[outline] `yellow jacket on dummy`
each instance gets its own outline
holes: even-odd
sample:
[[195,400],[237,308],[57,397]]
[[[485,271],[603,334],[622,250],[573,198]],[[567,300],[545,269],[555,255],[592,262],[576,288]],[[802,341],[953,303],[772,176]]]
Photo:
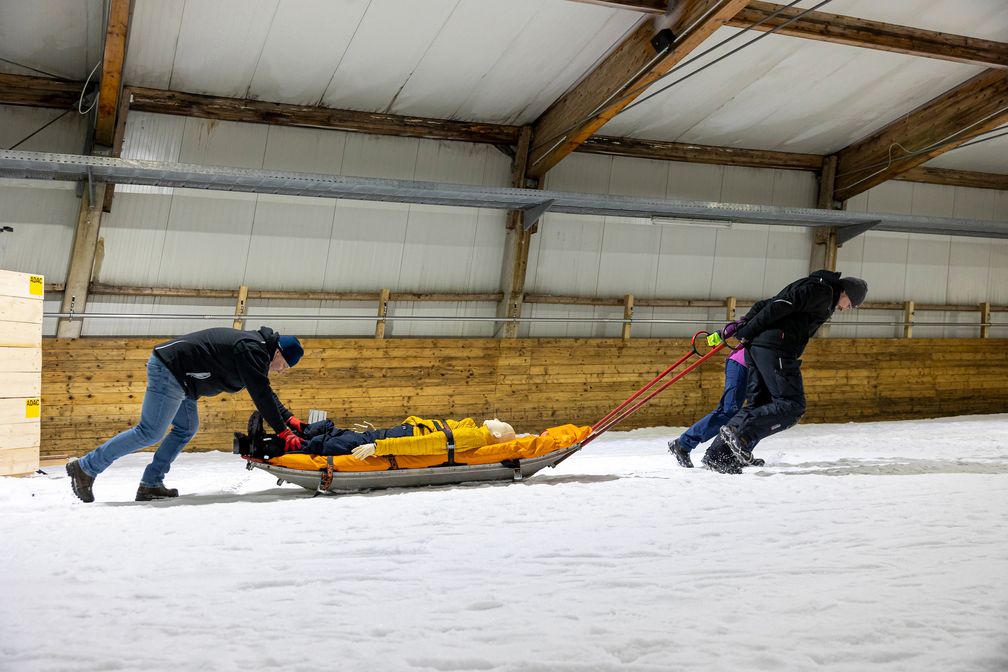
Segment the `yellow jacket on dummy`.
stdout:
[[415,416],[409,416],[401,424],[413,426],[413,436],[379,439],[375,443],[359,446],[352,451],[355,458],[362,459],[372,456],[395,455],[429,455],[445,453],[448,448],[448,435],[444,430],[445,425],[452,436],[454,449],[459,452],[477,449],[492,444],[514,440],[516,436],[512,426],[496,419],[486,420],[478,426],[473,419],[451,420],[425,419]]

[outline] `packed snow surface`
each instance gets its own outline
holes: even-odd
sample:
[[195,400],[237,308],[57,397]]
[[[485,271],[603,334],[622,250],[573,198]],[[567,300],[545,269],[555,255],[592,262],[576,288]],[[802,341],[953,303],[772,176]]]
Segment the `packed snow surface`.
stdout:
[[129,455],[98,477],[93,505],[76,501],[62,467],[49,467],[45,476],[0,479],[0,671],[32,670],[491,670],[894,670],[991,671],[1008,669],[1008,414],[924,421],[800,426],[764,442],[756,452],[768,463],[736,477],[679,468],[665,447],[681,428],[611,432],[568,460],[522,483],[392,490],[320,498],[297,486],[276,487],[274,478],[228,453],[183,453],[167,480],[184,494],[175,501],[132,502],[147,454]]

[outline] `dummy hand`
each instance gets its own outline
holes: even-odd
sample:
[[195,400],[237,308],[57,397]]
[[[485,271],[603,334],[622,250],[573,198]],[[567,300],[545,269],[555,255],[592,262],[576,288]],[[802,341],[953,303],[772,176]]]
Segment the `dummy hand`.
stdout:
[[295,416],[291,416],[291,417],[287,419],[286,423],[288,427],[298,434],[303,434],[304,432],[305,424]]
[[304,443],[302,439],[294,434],[291,429],[287,428],[277,436],[284,441],[284,448],[285,452],[298,451],[302,449]]
[[367,443],[356,447],[352,451],[353,457],[359,460],[362,460],[367,458],[373,456],[376,450],[376,445],[373,443]]
[[355,432],[362,433],[368,431],[374,430],[375,428],[373,424],[365,420],[363,423],[355,423],[352,428]]

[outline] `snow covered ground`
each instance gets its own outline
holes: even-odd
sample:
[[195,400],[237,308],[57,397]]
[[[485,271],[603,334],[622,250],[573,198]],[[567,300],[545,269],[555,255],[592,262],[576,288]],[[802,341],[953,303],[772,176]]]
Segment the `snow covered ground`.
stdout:
[[1008,414],[910,422],[800,426],[764,442],[757,452],[768,464],[735,477],[678,468],[664,446],[678,431],[665,428],[610,433],[567,461],[523,483],[386,491],[318,498],[295,486],[276,487],[273,478],[227,453],[183,454],[168,479],[186,495],[171,502],[139,504],[132,501],[146,454],[124,458],[98,479],[94,505],[76,501],[61,467],[46,476],[0,479],[0,670],[521,670],[1008,670]]

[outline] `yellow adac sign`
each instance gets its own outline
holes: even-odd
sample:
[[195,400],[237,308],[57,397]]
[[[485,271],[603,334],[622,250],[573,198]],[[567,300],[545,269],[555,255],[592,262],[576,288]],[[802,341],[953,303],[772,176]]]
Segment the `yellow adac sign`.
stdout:
[[32,275],[29,278],[29,293],[32,295],[43,296],[44,292],[44,276]]
[[39,398],[26,399],[26,405],[25,418],[40,418],[41,402]]

